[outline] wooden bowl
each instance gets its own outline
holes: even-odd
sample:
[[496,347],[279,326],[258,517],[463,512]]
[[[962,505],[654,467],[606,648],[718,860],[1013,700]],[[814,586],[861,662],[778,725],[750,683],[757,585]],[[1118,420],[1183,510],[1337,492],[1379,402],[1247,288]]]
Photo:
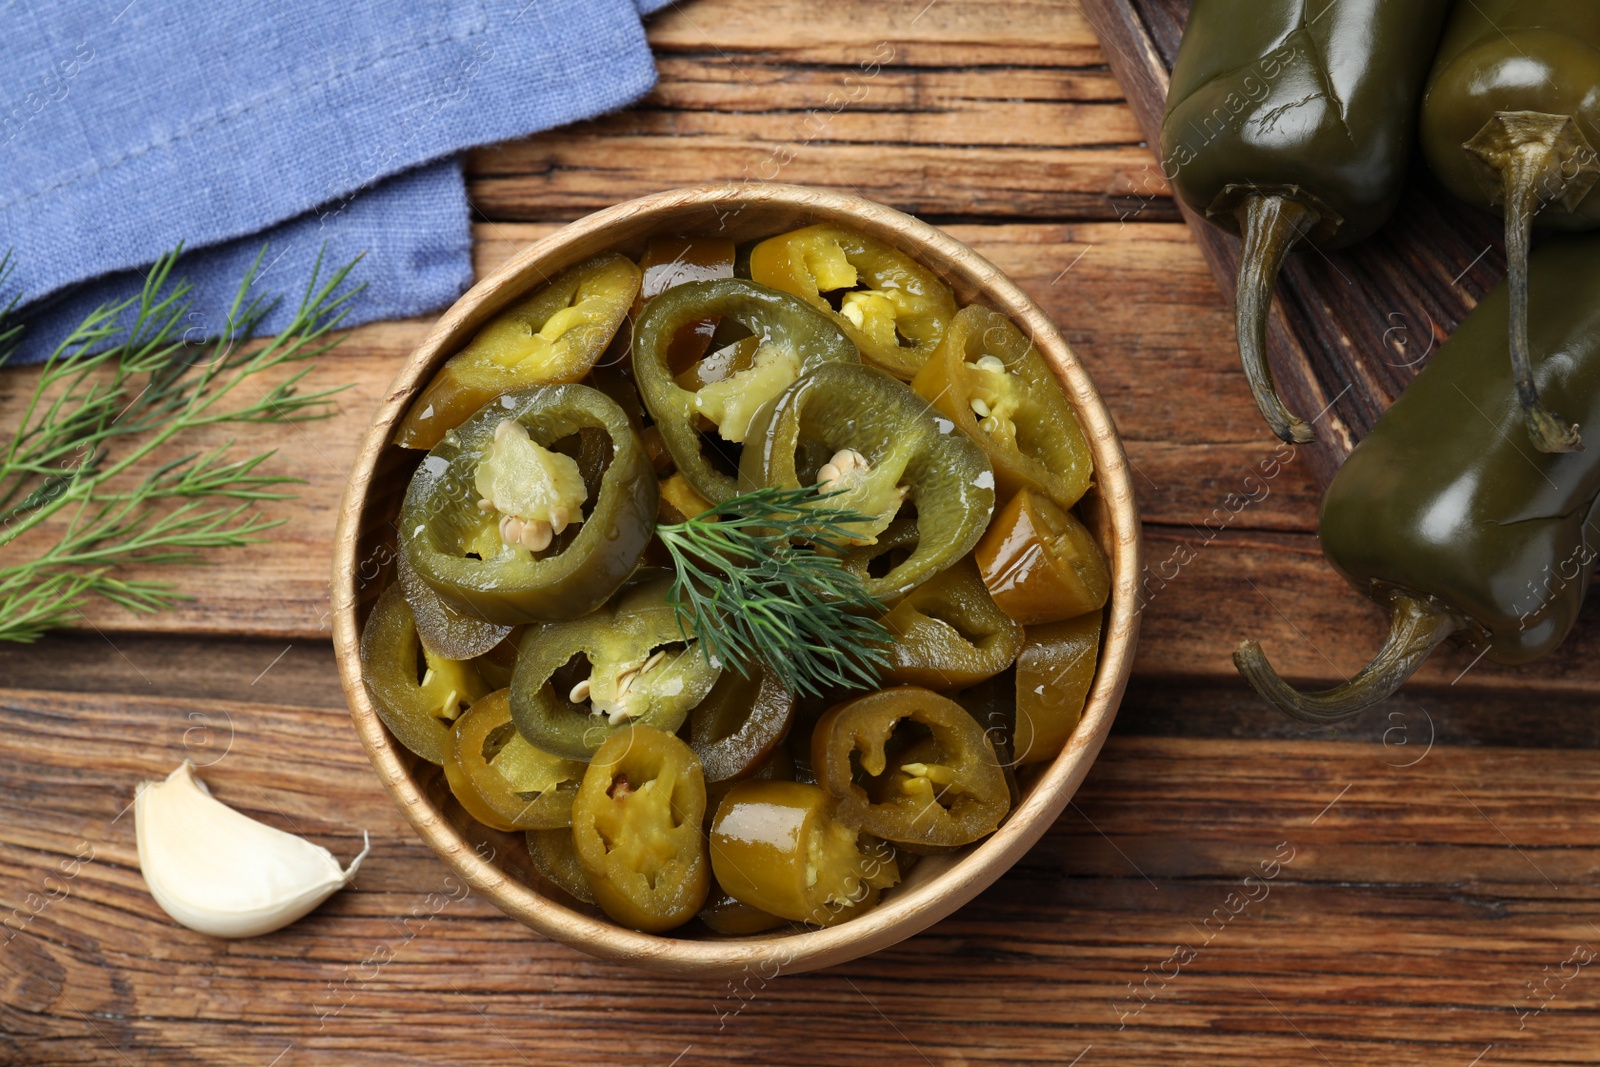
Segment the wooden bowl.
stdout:
[[[854,196],[788,185],[735,183],[662,192],[597,212],[526,248],[456,301],[402,367],[367,433],[353,468],[338,522],[331,588],[335,648],[354,723],[381,780],[425,841],[470,886],[517,920],[548,936],[598,956],[628,962],[650,970],[684,975],[727,976],[756,967],[764,977],[836,964],[894,944],[950,914],[996,880],[1045,832],[1076,791],[1107,735],[1130,672],[1138,626],[1137,588],[1140,572],[1140,529],[1128,467],[1111,417],[1084,369],[1056,328],[1032,300],[988,261],[947,234],[908,215]],[[717,234],[743,241],[822,221],[842,223],[889,242],[944,276],[963,304],[981,302],[1009,315],[1036,342],[1074,405],[1093,451],[1097,482],[1078,510],[1099,539],[1111,564],[1113,583],[1098,670],[1081,722],[1054,762],[1022,769],[1023,799],[993,836],[953,854],[925,859],[871,911],[832,928],[724,939],[639,933],[563,904],[532,869],[520,837],[489,830],[465,815],[450,795],[438,768],[415,757],[387,734],[363,686],[358,656],[359,632],[372,602],[391,577],[395,556],[394,521],[409,478],[421,455],[389,445],[397,423],[439,366],[497,312],[574,263],[610,249],[638,256],[652,233]]]

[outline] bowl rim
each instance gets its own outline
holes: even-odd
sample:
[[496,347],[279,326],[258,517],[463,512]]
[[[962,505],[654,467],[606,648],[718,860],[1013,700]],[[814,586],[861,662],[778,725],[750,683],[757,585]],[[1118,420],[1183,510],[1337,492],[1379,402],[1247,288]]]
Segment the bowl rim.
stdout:
[[[601,957],[666,972],[707,976],[733,974],[758,964],[789,972],[826,966],[877,951],[925,929],[966,903],[1003,874],[1044,834],[1070,801],[1104,743],[1127,683],[1139,629],[1140,525],[1129,468],[1112,417],[1072,348],[1039,306],[988,260],[946,232],[899,211],[848,193],[778,183],[730,182],[675,189],[636,198],[587,215],[534,242],[477,282],[439,317],[425,339],[407,356],[361,441],[338,516],[330,588],[333,640],[343,685],[356,730],[381,781],[426,844],[465,881],[507,914],[540,933]],[[835,926],[782,935],[720,940],[646,934],[568,908],[504,872],[478,853],[420,790],[375,711],[361,679],[358,654],[359,544],[371,482],[398,421],[463,322],[505,287],[520,291],[529,272],[547,278],[540,264],[623,223],[699,209],[742,208],[748,204],[783,208],[899,233],[903,250],[926,263],[929,250],[1031,335],[1075,406],[1094,457],[1095,483],[1111,536],[1112,587],[1096,674],[1081,720],[1061,753],[1049,764],[997,831],[938,874],[891,897],[870,911]]]

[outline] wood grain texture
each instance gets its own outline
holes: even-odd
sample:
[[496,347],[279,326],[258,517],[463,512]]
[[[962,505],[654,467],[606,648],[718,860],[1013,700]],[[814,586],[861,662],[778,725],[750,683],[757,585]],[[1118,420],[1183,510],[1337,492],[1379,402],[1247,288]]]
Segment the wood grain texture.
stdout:
[[[1067,1064],[1184,1062],[1466,1064],[1492,1043],[1495,1064],[1586,1062],[1600,1036],[1600,986],[1592,970],[1562,963],[1599,942],[1600,770],[1591,753],[1437,746],[1421,755],[1392,744],[1113,737],[1069,811],[1029,855],[988,892],[922,936],[870,959],[808,976],[754,973],[734,983],[660,978],[592,960],[531,934],[470,894],[414,837],[376,783],[341,711],[256,704],[4,690],[0,695],[0,841],[0,1063],[71,1064],[441,1063],[684,1064]],[[304,833],[348,858],[367,829],[375,846],[354,886],[290,929],[252,941],[218,942],[175,927],[152,903],[137,873],[129,803],[136,780],[157,777],[191,755],[218,796],[270,824]],[[1542,1012],[1527,985],[1550,981]]]
[[[1316,422],[1317,441],[1306,449],[1309,464],[1324,487],[1358,441],[1484,293],[1505,275],[1500,222],[1455,200],[1434,182],[1418,159],[1392,219],[1376,236],[1352,248],[1330,252],[1312,247],[1290,257],[1279,280],[1268,345],[1277,385],[1291,410]],[[1106,56],[1150,145],[1159,144],[1168,80],[1188,13],[1189,0],[1081,0],[1081,12],[1105,42]],[[1224,293],[1233,294],[1239,243],[1179,204]],[[1139,184],[1151,190],[1165,189],[1169,166],[1151,156]]]
[[[1133,461],[1152,569],[1186,546],[1195,559],[1153,579],[1134,679],[1112,737],[1075,802],[1038,846],[992,889],[927,933],[879,956],[821,973],[725,984],[652,979],[537,938],[455,884],[383,794],[352,734],[326,636],[326,561],[343,472],[383,389],[429,323],[387,323],[356,330],[318,379],[350,384],[338,418],[297,432],[243,435],[240,448],[282,447],[284,469],[308,479],[274,543],[178,577],[197,601],[170,616],[132,620],[97,608],[79,631],[1,653],[0,840],[0,1064],[548,1063],[969,1064],[1526,1064],[1591,1063],[1600,1037],[1600,987],[1590,966],[1562,985],[1575,946],[1598,947],[1593,639],[1600,623],[1591,604],[1570,647],[1547,664],[1509,672],[1443,652],[1418,683],[1362,721],[1314,732],[1280,717],[1249,695],[1225,658],[1238,636],[1259,635],[1297,681],[1328,682],[1376,646],[1378,615],[1326,569],[1314,546],[1317,483],[1303,454],[1278,464],[1237,370],[1230,314],[1204,251],[1184,227],[1096,40],[1093,0],[762,0],[691,0],[650,20],[662,84],[637,110],[472,155],[479,274],[584,211],[680,182],[737,179],[793,152],[778,177],[861,191],[939,222],[1008,271],[1058,322],[1107,397]],[[154,908],[136,871],[127,805],[136,780],[228,753],[202,773],[226,799],[274,825],[305,831],[347,859],[366,827],[378,846],[357,885],[305,921],[266,940],[221,944],[176,928]],[[1220,926],[1216,913],[1283,841],[1297,850],[1269,892]],[[1174,42],[1186,0],[1145,4],[1154,35]],[[23,375],[0,372],[0,426],[13,416]],[[896,50],[860,95],[861,64],[885,41]],[[62,889],[60,864],[87,846],[96,856]],[[1199,951],[1165,986],[1178,943]],[[1462,283],[1494,280],[1496,249]]]

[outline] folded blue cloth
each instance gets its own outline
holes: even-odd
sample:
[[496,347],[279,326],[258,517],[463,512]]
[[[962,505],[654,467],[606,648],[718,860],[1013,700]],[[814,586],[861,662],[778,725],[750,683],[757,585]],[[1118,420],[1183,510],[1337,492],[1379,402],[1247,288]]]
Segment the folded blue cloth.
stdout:
[[10,0],[0,41],[0,115],[0,248],[10,245],[29,324],[20,361],[40,360],[91,307],[137,293],[147,264],[182,240],[189,250],[177,270],[195,285],[193,331],[216,332],[246,266],[269,244],[257,288],[287,297],[265,330],[281,327],[323,246],[327,266],[367,253],[352,279],[367,283],[346,323],[423,314],[453,300],[471,279],[469,212],[458,157],[462,149],[528,134],[621,107],[650,90],[656,76],[640,18],[664,0],[456,0],[448,4],[378,0],[240,0],[197,8],[180,0],[113,0],[110,6]]

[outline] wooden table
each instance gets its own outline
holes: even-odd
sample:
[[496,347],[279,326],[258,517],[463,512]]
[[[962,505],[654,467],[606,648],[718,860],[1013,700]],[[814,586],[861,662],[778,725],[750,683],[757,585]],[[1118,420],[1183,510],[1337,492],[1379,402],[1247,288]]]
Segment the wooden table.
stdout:
[[[941,224],[1007,270],[1060,324],[1104,390],[1137,469],[1153,578],[1135,679],[1110,742],[1069,811],[1025,861],[957,915],[888,953],[820,973],[730,984],[651,978],[542,940],[466,893],[415,837],[377,785],[348,723],[327,637],[326,561],[345,467],[380,392],[427,322],[362,327],[320,367],[317,382],[352,384],[334,421],[244,435],[241,448],[280,447],[279,469],[307,481],[272,542],[182,576],[193,603],[152,619],[95,607],[79,630],[0,654],[0,1061],[19,1064],[348,1063],[642,1064],[1296,1063],[1481,1065],[1593,1062],[1600,1047],[1600,894],[1600,773],[1594,705],[1600,614],[1592,608],[1565,650],[1541,666],[1511,671],[1440,653],[1401,696],[1347,728],[1308,731],[1265,709],[1232,673],[1228,651],[1253,634],[1297,681],[1324,683],[1352,672],[1378,645],[1380,617],[1323,565],[1313,534],[1317,494],[1304,464],[1265,434],[1234,363],[1229,312],[1165,191],[1149,187],[1148,155],[1085,18],[1071,0],[693,1],[652,20],[662,84],[636,109],[472,156],[479,270],[583,212],[661,187],[749,175],[853,190]],[[161,776],[189,756],[223,799],[272,824],[304,832],[348,859],[366,828],[375,846],[356,884],[305,921],[263,939],[219,943],[174,926],[150,899],[138,874],[130,803],[137,780]],[[0,376],[0,426],[14,419],[25,373]]]

